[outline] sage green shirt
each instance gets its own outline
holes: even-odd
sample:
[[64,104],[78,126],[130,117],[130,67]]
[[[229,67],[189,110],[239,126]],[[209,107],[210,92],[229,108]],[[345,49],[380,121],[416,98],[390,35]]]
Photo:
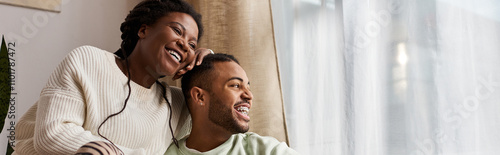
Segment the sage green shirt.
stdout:
[[219,146],[209,151],[205,152],[200,152],[196,150],[192,149],[186,147],[186,142],[187,136],[179,141],[179,148],[177,148],[173,142],[165,153],[165,155],[297,155],[298,153],[292,149],[288,147],[286,143],[280,142],[274,138],[265,136],[261,136],[255,133],[248,132],[246,133],[234,134],[225,142]]

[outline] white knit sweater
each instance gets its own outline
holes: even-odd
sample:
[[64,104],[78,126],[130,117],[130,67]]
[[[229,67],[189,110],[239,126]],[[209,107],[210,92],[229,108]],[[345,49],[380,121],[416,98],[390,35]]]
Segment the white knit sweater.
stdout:
[[[15,154],[73,154],[82,145],[91,141],[104,141],[97,133],[97,129],[106,117],[117,112],[122,108],[128,92],[127,78],[115,63],[115,54],[90,46],[82,46],[71,52],[61,63],[52,74],[42,91],[39,99],[18,122],[15,131],[16,135]],[[171,143],[172,136],[169,129],[169,110],[166,102],[162,96],[162,88],[156,83],[149,88],[145,88],[131,81],[130,85],[132,92],[126,108],[123,112],[107,121],[101,129],[101,133],[113,142],[127,154],[163,154]],[[178,138],[187,132],[183,126],[189,114],[185,105],[181,89],[167,87],[167,97],[172,105],[172,127]]]

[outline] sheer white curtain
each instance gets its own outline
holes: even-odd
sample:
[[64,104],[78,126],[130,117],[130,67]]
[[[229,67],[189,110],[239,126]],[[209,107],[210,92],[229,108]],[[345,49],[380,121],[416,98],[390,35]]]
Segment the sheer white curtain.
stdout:
[[303,154],[368,154],[372,155],[401,154],[460,154],[469,155],[500,154],[500,2],[495,0],[364,0],[271,0],[275,35],[277,47],[280,73],[285,104],[290,146]]

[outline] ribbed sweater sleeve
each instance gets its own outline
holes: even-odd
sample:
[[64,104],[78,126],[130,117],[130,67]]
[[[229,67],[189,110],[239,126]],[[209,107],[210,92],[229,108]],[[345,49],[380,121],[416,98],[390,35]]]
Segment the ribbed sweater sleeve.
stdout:
[[[20,120],[16,126],[16,141],[14,154],[74,154],[79,147],[91,141],[104,141],[97,133],[97,129],[105,118],[121,109],[128,92],[127,79],[116,65],[114,55],[110,53],[91,46],[83,46],[71,52],[54,71],[41,93],[39,100],[32,106]],[[172,135],[169,130],[168,123],[169,110],[162,96],[161,88],[157,83],[149,88],[145,88],[131,81],[132,93],[124,111],[106,122],[101,129],[101,133],[113,142],[127,154],[162,154],[170,144]],[[172,103],[172,123],[174,130],[182,125],[187,116],[180,113],[186,109],[182,94],[178,93],[172,93],[180,90],[167,87],[167,97]]]
[[82,94],[82,72],[78,72],[83,69],[81,64],[90,63],[85,61],[92,60],[83,58],[81,52],[71,52],[54,71],[49,80],[46,86],[43,90],[37,103],[38,107],[36,114],[36,121],[33,144],[36,151],[40,154],[71,154],[84,144],[91,141],[103,140],[101,137],[95,136],[89,131],[85,131],[83,127],[86,111],[85,99]]

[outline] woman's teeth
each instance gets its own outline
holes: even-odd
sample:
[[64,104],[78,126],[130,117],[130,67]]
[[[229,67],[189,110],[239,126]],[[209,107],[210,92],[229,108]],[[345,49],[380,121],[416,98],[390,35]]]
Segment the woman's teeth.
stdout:
[[249,108],[247,107],[241,106],[237,108],[237,111],[248,116],[249,110]]
[[174,56],[175,59],[179,62],[180,62],[180,58],[181,58],[178,54],[177,52],[176,54],[176,52],[172,50],[168,50],[169,53],[173,56]]

